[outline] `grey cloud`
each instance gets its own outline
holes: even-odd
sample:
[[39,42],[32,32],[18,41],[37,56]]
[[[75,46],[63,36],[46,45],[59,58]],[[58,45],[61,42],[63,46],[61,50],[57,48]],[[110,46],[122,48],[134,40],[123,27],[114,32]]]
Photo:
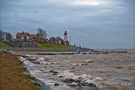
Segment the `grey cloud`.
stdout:
[[[2,29],[6,31],[8,31],[14,34],[16,32],[21,31],[36,32],[37,27],[42,27],[47,30],[49,35],[47,36],[58,35],[62,36],[65,29],[69,31],[69,32],[72,37],[72,42],[80,44],[85,43],[84,47],[85,46],[96,48],[120,48],[118,47],[132,48],[133,46],[133,37],[132,32],[133,34],[134,22],[133,20],[134,16],[134,12],[133,10],[135,2],[134,4],[134,0],[102,0],[104,3],[104,5],[99,6],[85,5],[87,6],[75,5],[70,4],[68,0],[63,1],[59,0],[52,1],[48,0],[38,0],[39,2],[36,0],[2,0],[0,4],[0,13],[1,11],[0,18],[0,23],[2,23]],[[76,35],[73,34],[76,33]],[[90,40],[87,39],[90,38]]]

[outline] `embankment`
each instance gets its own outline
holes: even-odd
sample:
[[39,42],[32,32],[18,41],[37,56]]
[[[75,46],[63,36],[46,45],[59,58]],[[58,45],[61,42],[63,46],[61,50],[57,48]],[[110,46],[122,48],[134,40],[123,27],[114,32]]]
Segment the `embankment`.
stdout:
[[1,50],[0,55],[0,89],[3,90],[38,90],[41,88],[37,85],[39,84],[36,84],[32,83],[33,78],[27,75],[24,75],[24,69],[22,64],[21,61],[18,60],[16,55],[10,54],[12,53],[2,52]]

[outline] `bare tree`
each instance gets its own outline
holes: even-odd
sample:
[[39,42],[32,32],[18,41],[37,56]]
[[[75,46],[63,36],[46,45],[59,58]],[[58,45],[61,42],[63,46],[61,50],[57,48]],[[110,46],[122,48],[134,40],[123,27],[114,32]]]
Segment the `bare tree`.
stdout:
[[40,42],[47,37],[47,32],[44,30],[40,28],[38,28],[37,31],[38,31],[38,35],[40,40]]
[[12,41],[13,37],[11,33],[7,32],[6,35],[7,33],[7,39],[10,41]]
[[44,32],[44,38],[47,38],[47,33],[45,29]]

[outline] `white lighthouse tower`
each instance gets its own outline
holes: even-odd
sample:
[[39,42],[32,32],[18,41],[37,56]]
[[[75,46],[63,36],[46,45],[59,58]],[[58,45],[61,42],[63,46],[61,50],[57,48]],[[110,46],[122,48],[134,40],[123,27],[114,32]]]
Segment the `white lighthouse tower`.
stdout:
[[69,44],[67,31],[65,31],[64,34],[64,41],[65,45],[68,45]]

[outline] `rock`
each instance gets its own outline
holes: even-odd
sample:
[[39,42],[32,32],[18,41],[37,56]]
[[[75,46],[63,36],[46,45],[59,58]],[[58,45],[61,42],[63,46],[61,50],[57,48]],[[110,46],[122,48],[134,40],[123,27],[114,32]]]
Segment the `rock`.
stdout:
[[57,83],[55,83],[54,86],[59,86],[59,84]]
[[28,59],[32,59],[28,56],[23,55],[20,57],[22,57],[28,60]]
[[71,78],[67,78],[62,81],[65,83],[70,83],[75,82],[75,80]]
[[92,83],[88,83],[83,81],[82,83],[81,81],[81,85],[84,86],[92,87],[96,87],[96,85]]
[[32,62],[35,64],[40,64],[40,62],[35,60],[35,61]]
[[35,59],[33,59],[29,58],[31,59],[26,59],[35,64],[40,64],[40,62]]
[[31,62],[35,64],[40,64],[39,60],[38,62],[37,59],[34,59],[29,56],[24,56],[26,55],[22,56],[20,56]]
[[[70,78],[67,78],[63,80],[63,83],[67,83],[65,84],[71,87],[95,87],[96,88],[97,86],[95,84],[86,82],[82,80]],[[98,89],[94,89],[97,90],[98,90]]]
[[59,78],[63,78],[65,76],[59,76]]
[[77,83],[73,82],[74,83],[68,83],[67,85],[71,87],[77,87],[78,86]]
[[51,75],[57,75],[59,73],[56,71],[52,70],[48,71],[53,74]]

